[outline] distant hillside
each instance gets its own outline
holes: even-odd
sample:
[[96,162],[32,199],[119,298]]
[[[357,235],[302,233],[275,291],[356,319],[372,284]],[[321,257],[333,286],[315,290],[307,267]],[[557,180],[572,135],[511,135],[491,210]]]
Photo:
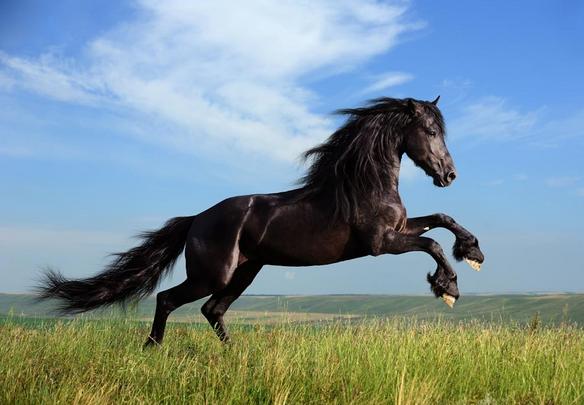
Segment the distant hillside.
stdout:
[[[542,322],[547,323],[569,322],[584,325],[584,294],[555,294],[551,295],[514,295],[464,296],[451,311],[441,301],[429,296],[359,295],[287,296],[243,296],[233,304],[232,311],[252,311],[259,316],[264,312],[317,313],[324,314],[391,317],[398,316],[414,316],[419,319],[434,319],[439,317],[451,320],[472,320],[506,322],[527,322],[538,313]],[[16,294],[0,294],[0,316],[12,315],[31,317],[55,317],[54,307],[49,303],[35,303],[32,296]],[[154,311],[155,299],[149,298],[130,308],[125,314],[134,318],[150,318]],[[172,320],[199,320],[199,308],[205,300],[187,305],[174,312]],[[112,316],[112,310],[93,313],[92,316]]]

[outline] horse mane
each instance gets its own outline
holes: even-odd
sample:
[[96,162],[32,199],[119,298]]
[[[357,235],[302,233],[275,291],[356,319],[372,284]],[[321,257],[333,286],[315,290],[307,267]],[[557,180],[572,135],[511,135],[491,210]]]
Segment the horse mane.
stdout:
[[311,162],[306,174],[297,183],[302,186],[299,199],[303,200],[331,195],[334,218],[341,218],[347,222],[357,217],[360,201],[380,197],[386,189],[392,177],[396,175],[395,169],[399,162],[394,161],[392,151],[402,143],[403,128],[412,122],[411,102],[415,101],[423,106],[425,111],[433,116],[443,133],[444,125],[442,115],[436,106],[429,102],[410,99],[399,99],[383,97],[369,101],[365,107],[337,110],[336,114],[348,115],[347,121],[323,143],[305,152],[302,156],[303,160]]

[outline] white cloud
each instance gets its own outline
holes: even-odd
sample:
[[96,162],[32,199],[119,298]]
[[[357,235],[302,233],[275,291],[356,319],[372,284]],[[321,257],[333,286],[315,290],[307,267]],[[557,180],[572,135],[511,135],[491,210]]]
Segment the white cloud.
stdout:
[[387,73],[377,76],[372,84],[371,84],[363,90],[363,93],[370,93],[379,92],[383,90],[403,84],[413,80],[413,75],[407,73],[399,72],[387,72]]
[[538,117],[539,111],[534,111],[522,112],[509,106],[507,101],[503,98],[490,96],[482,99],[463,107],[459,116],[453,120],[451,125],[449,125],[449,131],[454,139],[469,139],[477,141],[504,141],[520,139],[534,135],[535,131],[535,127]]
[[515,174],[511,176],[507,179],[503,178],[495,178],[485,182],[484,184],[487,186],[492,187],[502,186],[504,184],[510,182],[508,181],[522,182],[527,181],[529,177],[525,174],[519,173],[520,174]]
[[514,175],[513,176],[513,180],[522,182],[528,180],[529,178],[526,174],[522,173],[518,173]]
[[534,141],[534,145],[544,148],[555,148],[567,140],[581,142],[573,147],[581,147],[584,136],[584,109],[581,109],[569,115],[551,120],[542,125],[540,132],[540,136]]
[[463,140],[477,143],[484,142],[494,142],[523,141],[528,145],[540,148],[555,148],[567,141],[576,142],[581,146],[581,141],[584,137],[584,109],[580,109],[560,117],[549,118],[545,107],[543,106],[535,110],[523,111],[511,105],[506,99],[489,95],[474,102],[456,101],[457,106],[462,105],[448,126],[454,140]]
[[16,57],[0,52],[0,64],[5,68],[4,72],[0,72],[0,85],[9,89],[18,86],[61,101],[85,104],[95,104],[97,97],[91,93],[97,89],[90,79],[74,72],[52,54],[45,54],[35,60],[28,60]]
[[64,102],[111,108],[118,114],[141,120],[151,130],[141,133],[145,139],[188,152],[207,147],[233,148],[290,162],[303,150],[326,136],[333,129],[330,121],[311,112],[310,107],[316,97],[302,85],[305,77],[313,75],[323,76],[346,70],[394,47],[403,33],[421,27],[406,18],[407,3],[388,4],[370,0],[296,2],[292,1],[268,2],[257,0],[238,3],[223,1],[209,2],[157,1],[143,0],[137,3],[138,11],[136,19],[119,26],[88,44],[82,58],[71,60],[50,53],[31,60],[0,53],[0,87],[7,89],[18,87]]
[[437,87],[437,94],[441,94],[441,99],[439,105],[441,107],[446,107],[460,104],[465,101],[474,85],[470,79],[458,77],[458,78],[443,79]]
[[502,185],[505,182],[504,179],[494,179],[487,182],[486,183],[487,186],[489,186],[493,187]]
[[573,186],[579,182],[580,178],[579,176],[558,176],[556,177],[550,177],[545,180],[545,184],[550,187],[557,188],[563,188]]
[[467,78],[458,78],[454,79],[443,79],[440,84],[440,88],[446,90],[456,90],[454,91],[459,92],[464,96],[466,96],[468,90],[473,86],[473,82]]

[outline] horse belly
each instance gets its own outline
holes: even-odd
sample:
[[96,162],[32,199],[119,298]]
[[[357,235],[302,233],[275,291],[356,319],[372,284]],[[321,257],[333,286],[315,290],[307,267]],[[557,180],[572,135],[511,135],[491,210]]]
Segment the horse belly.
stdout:
[[267,264],[289,266],[304,266],[328,264],[350,259],[360,255],[358,247],[352,237],[349,227],[344,225],[320,229],[297,220],[284,223],[272,223],[259,244],[256,251],[262,262]]

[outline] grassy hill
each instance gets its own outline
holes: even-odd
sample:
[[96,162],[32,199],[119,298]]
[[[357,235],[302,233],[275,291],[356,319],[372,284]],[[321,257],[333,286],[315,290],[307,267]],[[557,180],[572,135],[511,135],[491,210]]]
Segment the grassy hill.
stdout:
[[[414,317],[421,320],[429,320],[439,318],[458,321],[463,320],[471,320],[505,322],[527,322],[537,315],[543,323],[556,324],[563,322],[576,323],[584,326],[584,294],[551,294],[549,295],[484,295],[466,296],[458,302],[453,310],[446,307],[441,301],[429,296],[360,295],[286,296],[243,296],[233,304],[231,312],[241,319],[272,319],[275,313],[300,314],[318,314],[322,317],[296,317],[297,320],[306,320],[329,319],[333,316],[370,317]],[[12,315],[30,317],[55,317],[54,306],[49,303],[35,303],[32,296],[21,294],[0,294],[0,316]],[[155,302],[152,297],[130,307],[126,313],[128,317],[139,319],[150,319],[154,311]],[[204,300],[183,307],[173,313],[172,321],[202,321],[199,310]],[[103,317],[112,315],[112,310],[94,312],[91,316]],[[120,311],[114,310],[113,313],[119,315]]]

